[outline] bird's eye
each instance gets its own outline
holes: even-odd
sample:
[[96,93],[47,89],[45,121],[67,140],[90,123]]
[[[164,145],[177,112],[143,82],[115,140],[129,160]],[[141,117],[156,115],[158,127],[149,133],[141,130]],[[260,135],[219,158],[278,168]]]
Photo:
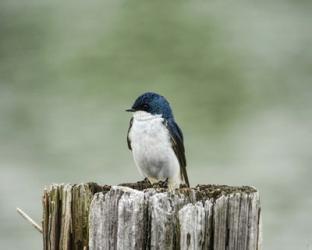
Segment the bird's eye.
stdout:
[[144,105],[143,103],[143,109],[146,110],[149,108],[149,105],[145,103]]

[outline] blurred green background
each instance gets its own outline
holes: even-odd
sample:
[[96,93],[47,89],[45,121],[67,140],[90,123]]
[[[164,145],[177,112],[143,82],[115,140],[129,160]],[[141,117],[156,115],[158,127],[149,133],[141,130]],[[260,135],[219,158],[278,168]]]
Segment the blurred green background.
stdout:
[[0,244],[2,249],[42,249],[41,236],[14,211],[19,205],[37,221],[41,220],[41,194],[44,186],[53,183],[76,183],[94,181],[103,184],[117,184],[141,179],[126,145],[126,134],[130,117],[124,110],[130,106],[138,95],[146,91],[156,91],[167,97],[171,103],[177,121],[184,131],[189,175],[192,185],[207,183],[256,186],[260,191],[263,213],[263,249],[312,249],[312,170],[311,166],[312,130],[312,62],[311,1],[175,1],[93,1],[1,0],[0,5],[0,194]]

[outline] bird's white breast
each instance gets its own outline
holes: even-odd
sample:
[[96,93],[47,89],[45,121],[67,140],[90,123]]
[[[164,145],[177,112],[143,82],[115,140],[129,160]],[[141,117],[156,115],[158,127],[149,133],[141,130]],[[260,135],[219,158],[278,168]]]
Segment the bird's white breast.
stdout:
[[168,179],[179,183],[180,170],[179,163],[171,146],[169,131],[163,123],[163,118],[159,115],[152,115],[143,111],[138,111],[134,113],[132,127],[129,133],[134,160],[140,171],[145,177],[152,178],[158,180],[163,180]]

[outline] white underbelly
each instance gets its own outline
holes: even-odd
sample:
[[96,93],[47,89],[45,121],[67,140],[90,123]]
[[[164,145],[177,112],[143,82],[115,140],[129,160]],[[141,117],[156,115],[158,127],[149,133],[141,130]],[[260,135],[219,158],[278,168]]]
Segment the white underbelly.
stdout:
[[147,120],[133,120],[132,128],[129,134],[134,160],[140,171],[145,177],[150,177],[159,180],[164,180],[168,178],[177,178],[179,175],[179,163],[173,150],[171,144],[168,130],[167,129],[162,122],[163,118],[159,117]]

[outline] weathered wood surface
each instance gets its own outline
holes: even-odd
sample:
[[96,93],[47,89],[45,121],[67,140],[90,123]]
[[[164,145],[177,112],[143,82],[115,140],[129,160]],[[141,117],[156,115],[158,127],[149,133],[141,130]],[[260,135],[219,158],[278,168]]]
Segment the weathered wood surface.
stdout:
[[245,250],[252,250],[261,249],[260,204],[258,191],[251,187],[235,187],[211,185],[202,185],[195,188],[183,188],[170,192],[163,188],[152,188],[143,182],[132,184],[122,184],[122,186],[99,186],[93,183],[77,185],[53,185],[44,191],[43,202],[43,225],[44,249],[92,249],[96,250],[107,249],[198,249],[225,250],[230,249]]
[[102,187],[94,183],[88,183],[86,184],[73,185],[69,184],[54,184],[44,190],[43,199],[43,220],[42,224],[43,232],[43,248],[46,250],[55,250],[60,249],[64,250],[75,249],[73,250],[88,248],[89,234],[89,228],[88,221],[90,204],[94,194],[101,191],[110,190],[106,186]]

